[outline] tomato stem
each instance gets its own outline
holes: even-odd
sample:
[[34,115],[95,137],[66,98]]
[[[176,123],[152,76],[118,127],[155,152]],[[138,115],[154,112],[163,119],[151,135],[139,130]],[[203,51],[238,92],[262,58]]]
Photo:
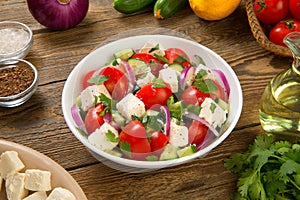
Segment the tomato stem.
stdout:
[[286,21],[285,23],[286,27],[290,30],[293,30],[294,28],[294,22],[292,21]]

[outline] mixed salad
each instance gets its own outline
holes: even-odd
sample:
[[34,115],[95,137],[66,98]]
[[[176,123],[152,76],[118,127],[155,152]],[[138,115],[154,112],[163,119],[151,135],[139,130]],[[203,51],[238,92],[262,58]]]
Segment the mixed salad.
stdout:
[[195,153],[218,136],[227,118],[229,110],[228,100],[230,91],[229,85],[222,71],[208,68],[202,58],[195,54],[198,64],[191,62],[189,56],[180,48],[165,48],[160,44],[154,41],[148,41],[144,46],[137,50],[132,48],[124,49],[114,54],[114,59],[105,65],[91,71],[86,74],[82,83],[83,89],[71,109],[73,119],[79,131],[85,135],[90,143],[100,149],[116,156],[137,160],[146,160],[150,161],[175,159]]

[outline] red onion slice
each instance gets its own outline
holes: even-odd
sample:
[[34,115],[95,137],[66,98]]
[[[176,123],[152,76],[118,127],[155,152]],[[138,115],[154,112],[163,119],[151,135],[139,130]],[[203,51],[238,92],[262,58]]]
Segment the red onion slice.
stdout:
[[84,131],[85,133],[86,131],[86,130],[84,122],[80,115],[79,110],[79,108],[77,104],[74,104],[71,108],[71,114],[73,119],[75,123],[78,127],[80,129]]
[[230,88],[227,78],[226,78],[224,73],[220,70],[216,69],[211,70],[218,75],[222,82],[224,86],[224,90],[225,89],[228,96],[230,95]]
[[136,84],[136,79],[134,75],[133,71],[129,64],[125,61],[122,60],[119,65],[120,65],[121,68],[125,68],[125,70],[127,74],[131,84],[134,85]]
[[189,80],[192,80],[194,75],[195,75],[196,68],[191,66],[191,67],[184,68],[180,75],[180,86],[182,90],[184,90]]
[[205,120],[202,118],[201,118],[197,115],[193,113],[189,112],[186,114],[185,115],[185,116],[191,119],[196,120],[200,122],[206,126],[207,126],[210,131],[212,131],[213,134],[217,137],[221,136],[220,135],[220,133],[212,126]]
[[168,135],[169,137],[170,133],[171,117],[170,112],[167,106],[164,105],[163,107],[162,105],[160,109],[164,112],[166,120],[166,128],[165,133],[167,137]]

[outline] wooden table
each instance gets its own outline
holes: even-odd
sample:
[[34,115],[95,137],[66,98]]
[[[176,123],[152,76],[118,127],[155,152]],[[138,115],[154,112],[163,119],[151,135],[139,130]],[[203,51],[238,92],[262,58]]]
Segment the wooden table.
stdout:
[[[238,152],[243,152],[253,140],[257,134],[263,133],[258,117],[259,101],[266,84],[276,74],[287,68],[291,65],[292,59],[279,57],[261,48],[255,40],[250,30],[243,2],[234,13],[224,20],[214,22],[210,22],[199,19],[188,6],[169,19],[163,20],[154,19],[151,9],[132,15],[124,15],[119,13],[112,8],[112,0],[91,0],[88,13],[84,20],[75,28],[63,31],[52,31],[39,24],[31,15],[24,0],[10,0],[8,1],[0,1],[0,21],[7,20],[16,20],[27,24],[34,32],[34,45],[30,52],[25,59],[31,62],[37,67],[39,74],[39,85],[37,90],[30,100],[21,106],[14,108],[0,108],[0,137],[4,139],[25,145],[41,152],[53,159],[66,169],[78,182],[90,200],[103,199],[229,199],[229,195],[235,191],[237,177],[223,167],[223,160],[232,154]],[[108,167],[94,159],[86,149],[72,134],[66,124],[62,114],[61,97],[63,86],[70,72],[79,61],[93,50],[98,45],[114,34],[129,30],[143,27],[166,28],[185,34],[201,44],[206,46],[222,56],[232,67],[238,76],[243,90],[244,101],[242,114],[238,123],[231,135],[219,146],[209,153],[206,157],[178,166],[140,174],[124,173]]]

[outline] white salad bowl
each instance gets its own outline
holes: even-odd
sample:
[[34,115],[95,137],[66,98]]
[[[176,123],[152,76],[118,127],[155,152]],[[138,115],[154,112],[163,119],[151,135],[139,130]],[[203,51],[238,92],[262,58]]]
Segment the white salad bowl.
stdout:
[[[241,85],[234,71],[228,63],[213,51],[202,45],[191,40],[179,37],[164,35],[141,35],[139,36],[134,36],[121,39],[108,43],[96,49],[79,62],[71,72],[65,84],[62,95],[62,108],[65,120],[70,129],[77,139],[81,141],[84,145],[91,153],[95,158],[111,167],[122,171],[133,172],[141,172],[159,169],[178,165],[206,155],[213,149],[226,139],[238,122],[242,109],[243,99]],[[71,108],[82,90],[82,82],[86,73],[105,65],[109,61],[114,59],[113,54],[123,49],[129,48],[136,49],[140,48],[150,40],[153,40],[160,44],[165,48],[176,47],[185,51],[190,58],[191,62],[198,63],[197,58],[193,55],[198,55],[202,57],[208,68],[221,70],[224,74],[228,82],[230,89],[229,103],[230,107],[227,120],[220,135],[197,152],[191,155],[171,160],[157,161],[140,161],[114,156],[99,149],[92,145],[88,140],[76,127],[76,125],[72,117]]]

